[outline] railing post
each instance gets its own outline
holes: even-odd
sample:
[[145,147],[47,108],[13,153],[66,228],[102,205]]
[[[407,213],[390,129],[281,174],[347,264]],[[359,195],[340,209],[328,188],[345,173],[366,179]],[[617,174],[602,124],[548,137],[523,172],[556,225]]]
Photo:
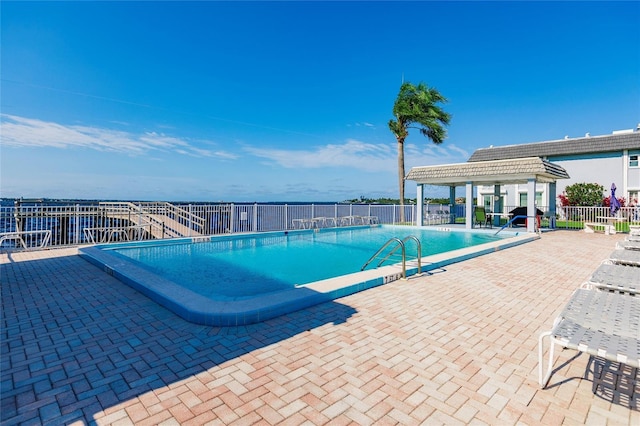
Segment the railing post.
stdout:
[[253,227],[252,225],[253,231],[253,232],[257,232],[258,228],[257,224],[258,218],[258,204],[256,203],[254,203],[253,222]]
[[189,226],[189,236],[193,235],[192,234],[192,214],[192,206],[193,205],[189,204],[189,216],[188,220]]
[[235,205],[232,203],[231,202],[230,209],[230,216],[229,233],[233,233],[234,232],[235,214]]
[[289,225],[288,216],[288,206],[286,203],[284,206],[284,230],[288,230],[289,228],[288,223]]
[[78,244],[79,242],[80,223],[79,222],[79,208],[80,208],[79,204],[76,204],[75,209],[75,219],[74,244]]

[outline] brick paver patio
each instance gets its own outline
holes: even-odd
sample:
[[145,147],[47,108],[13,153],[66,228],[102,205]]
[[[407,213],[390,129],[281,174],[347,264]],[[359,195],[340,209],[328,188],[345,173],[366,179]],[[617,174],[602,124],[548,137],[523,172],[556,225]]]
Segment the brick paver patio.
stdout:
[[602,362],[571,351],[560,351],[549,387],[540,391],[537,382],[537,345],[539,332],[550,329],[553,319],[571,295],[624,236],[558,231],[545,234],[538,241],[459,263],[423,277],[396,282],[256,325],[232,328],[214,328],[190,324],[78,257],[74,248],[0,255],[2,291],[2,424],[194,424],[405,424],[640,424],[637,402],[639,391],[633,372],[624,368],[613,390],[609,374],[594,392],[594,365]]

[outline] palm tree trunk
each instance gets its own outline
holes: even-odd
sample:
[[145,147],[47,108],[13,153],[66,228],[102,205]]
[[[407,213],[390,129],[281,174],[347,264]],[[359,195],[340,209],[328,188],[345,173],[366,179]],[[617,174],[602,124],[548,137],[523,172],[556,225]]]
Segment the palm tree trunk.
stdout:
[[400,223],[405,223],[404,201],[405,185],[405,181],[404,177],[405,175],[404,152],[404,139],[398,139],[398,172],[399,192],[400,214]]

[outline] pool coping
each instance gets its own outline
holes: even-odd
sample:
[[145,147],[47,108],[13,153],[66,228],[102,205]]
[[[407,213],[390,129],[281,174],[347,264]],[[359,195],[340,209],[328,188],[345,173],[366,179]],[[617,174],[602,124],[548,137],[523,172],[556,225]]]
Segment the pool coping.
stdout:
[[[315,305],[340,298],[403,278],[401,264],[385,266],[319,281],[289,289],[238,300],[214,300],[194,292],[143,268],[132,262],[109,253],[101,248],[116,246],[112,244],[101,244],[78,248],[78,254],[84,259],[188,321],[202,325],[215,326],[239,326],[260,322]],[[421,258],[422,274],[445,266],[475,257],[505,249],[538,239],[539,235],[532,233],[517,234],[513,237]],[[202,242],[230,235],[170,239],[166,243]],[[409,279],[418,273],[417,259],[406,263],[406,274]],[[454,229],[445,227],[431,228],[443,232],[458,232]],[[273,233],[284,233],[282,230]],[[268,233],[257,233],[262,236]]]

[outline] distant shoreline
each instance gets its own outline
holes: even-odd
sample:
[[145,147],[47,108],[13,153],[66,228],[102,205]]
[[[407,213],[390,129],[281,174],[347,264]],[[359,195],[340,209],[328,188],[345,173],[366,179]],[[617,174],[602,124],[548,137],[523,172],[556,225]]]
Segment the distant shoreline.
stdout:
[[[5,207],[11,207],[15,205],[17,200],[20,200],[20,204],[24,206],[35,205],[68,205],[72,204],[89,205],[94,205],[102,202],[139,203],[162,203],[166,202],[177,205],[252,205],[256,204],[261,205],[371,205],[399,205],[399,200],[383,198],[374,200],[375,199],[332,201],[226,201],[222,200],[214,201],[178,201],[156,200],[138,200],[116,199],[73,199],[51,198],[5,198],[0,198],[0,206]],[[405,199],[405,205],[415,204],[415,199]],[[430,204],[450,204],[441,202],[442,200],[430,200]]]
[[[282,205],[286,204],[291,205],[307,205],[311,204],[320,205],[347,204],[372,204],[370,203],[357,203],[346,201],[221,201],[177,201],[155,200],[132,200],[96,199],[65,199],[43,198],[24,198],[21,202],[22,205],[44,204],[97,204],[101,202],[130,202],[134,203],[139,202],[145,203],[150,202],[167,202],[180,205],[189,204],[197,205],[210,204],[230,204],[251,205],[255,204]],[[13,206],[16,200],[21,200],[14,198],[0,198],[0,204],[3,206]]]

